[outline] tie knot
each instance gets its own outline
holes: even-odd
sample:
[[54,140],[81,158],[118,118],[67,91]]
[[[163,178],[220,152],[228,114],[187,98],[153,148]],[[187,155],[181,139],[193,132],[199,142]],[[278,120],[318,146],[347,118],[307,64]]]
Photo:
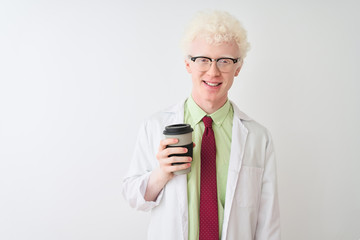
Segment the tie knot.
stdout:
[[213,121],[211,117],[205,116],[206,117],[202,117],[204,118],[202,119],[204,123],[205,127],[210,127],[211,128],[212,127],[212,123]]

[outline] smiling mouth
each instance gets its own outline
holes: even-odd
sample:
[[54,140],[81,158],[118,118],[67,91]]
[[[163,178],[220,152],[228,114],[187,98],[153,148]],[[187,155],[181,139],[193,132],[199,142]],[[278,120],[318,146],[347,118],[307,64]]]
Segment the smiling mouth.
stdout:
[[203,82],[209,86],[214,87],[221,85],[223,83],[212,83],[204,81]]

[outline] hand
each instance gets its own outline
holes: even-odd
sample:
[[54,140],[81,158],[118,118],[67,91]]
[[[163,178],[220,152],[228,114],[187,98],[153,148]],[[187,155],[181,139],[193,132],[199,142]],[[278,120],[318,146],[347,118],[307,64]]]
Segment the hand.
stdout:
[[[191,165],[192,158],[187,156],[173,156],[169,157],[169,155],[178,154],[183,154],[187,152],[187,148],[181,147],[175,147],[167,148],[167,145],[177,144],[178,140],[179,139],[173,138],[170,139],[165,139],[161,141],[160,140],[160,144],[158,152],[156,156],[159,162],[160,168],[160,170],[162,174],[165,179],[169,180],[174,176],[173,172],[189,168]],[[171,165],[174,163],[184,163],[182,164]]]
[[[166,148],[166,146],[177,143],[179,140],[175,138],[171,138],[160,141],[159,152],[155,155],[159,162],[160,167],[156,169],[151,173],[146,189],[144,199],[147,201],[155,201],[160,192],[164,187],[168,181],[170,181],[174,176],[173,172],[185,169],[190,167],[192,159],[191,157],[183,156],[175,156],[169,157],[169,155],[176,154],[182,154],[187,152],[187,148],[180,147],[176,147]],[[173,163],[180,163],[180,162],[185,164],[171,165]]]
[[[156,156],[159,162],[160,167],[154,170],[153,171],[150,176],[144,198],[147,201],[155,201],[158,195],[167,183],[169,181],[174,177],[174,171],[182,170],[190,167],[192,159],[191,157],[183,156],[175,156],[169,157],[169,155],[176,154],[182,154],[187,152],[187,149],[182,147],[176,147],[166,148],[167,145],[176,144],[178,141],[178,139],[165,139],[161,141],[160,140],[160,144],[158,152]],[[186,162],[183,164],[173,165],[171,164],[177,162]],[[195,143],[193,146],[195,147]]]

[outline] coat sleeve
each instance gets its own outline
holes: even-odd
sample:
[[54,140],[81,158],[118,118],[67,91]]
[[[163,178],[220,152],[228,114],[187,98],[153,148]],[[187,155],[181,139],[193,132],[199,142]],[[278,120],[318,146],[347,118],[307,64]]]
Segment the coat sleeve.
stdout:
[[278,197],[277,182],[276,164],[273,144],[270,136],[266,147],[265,162],[263,179],[262,183],[262,187],[259,210],[257,227],[255,237],[256,240],[281,240],[280,225],[280,218]]
[[150,175],[152,170],[159,166],[156,158],[156,154],[152,145],[150,144],[155,141],[151,137],[146,123],[144,123],[140,129],[132,158],[129,169],[126,175],[123,180],[123,187],[122,192],[124,197],[129,203],[132,208],[143,211],[148,211],[155,207],[159,205],[163,195],[163,190],[160,192],[156,200],[157,201],[147,201],[144,199],[145,193]]

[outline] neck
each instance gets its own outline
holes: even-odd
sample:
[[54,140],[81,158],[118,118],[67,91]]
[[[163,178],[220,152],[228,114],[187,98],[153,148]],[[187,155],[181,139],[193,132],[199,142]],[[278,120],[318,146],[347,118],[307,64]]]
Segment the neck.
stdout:
[[196,104],[204,111],[208,114],[211,114],[215,112],[219,109],[226,103],[227,99],[227,97],[223,99],[220,101],[214,102],[206,100],[199,98],[198,98],[192,94],[192,97]]

